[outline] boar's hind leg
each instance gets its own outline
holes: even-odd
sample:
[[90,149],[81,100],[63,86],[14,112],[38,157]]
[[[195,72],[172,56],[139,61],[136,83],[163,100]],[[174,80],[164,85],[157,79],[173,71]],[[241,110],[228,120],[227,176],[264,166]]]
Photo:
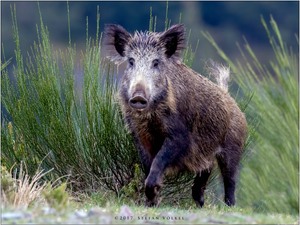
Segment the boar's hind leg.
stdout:
[[198,207],[202,207],[204,204],[204,193],[208,179],[211,173],[211,168],[202,171],[196,175],[192,189],[192,196],[195,202]]
[[221,153],[216,156],[220,170],[223,178],[224,186],[224,190],[225,194],[224,199],[225,203],[229,206],[231,206],[235,205],[235,196],[236,176],[239,162],[240,158],[240,148],[236,146],[233,146],[235,145],[224,148],[223,149]]

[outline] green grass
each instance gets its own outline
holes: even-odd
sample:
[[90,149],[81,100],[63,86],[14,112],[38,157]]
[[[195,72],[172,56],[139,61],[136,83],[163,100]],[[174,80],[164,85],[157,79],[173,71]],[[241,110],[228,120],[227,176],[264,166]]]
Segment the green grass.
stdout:
[[[16,65],[14,65],[13,77],[8,76],[6,68],[2,69],[1,83],[2,87],[1,102],[8,112],[11,119],[5,118],[3,122],[1,143],[2,147],[1,163],[10,169],[15,163],[20,163],[23,159],[29,166],[29,173],[33,173],[40,164],[45,171],[54,168],[49,179],[60,177],[67,175],[74,191],[83,190],[93,190],[103,186],[118,193],[123,186],[129,183],[133,175],[133,165],[138,163],[137,155],[133,146],[131,138],[125,129],[114,94],[116,89],[116,84],[113,79],[113,70],[109,64],[102,64],[100,48],[99,49],[100,36],[99,29],[95,41],[89,37],[87,28],[86,46],[85,51],[77,53],[75,44],[71,44],[71,38],[68,46],[65,50],[53,51],[48,32],[41,18],[37,31],[38,41],[34,43],[31,52],[26,56],[20,49],[19,37],[15,9],[12,9],[14,40],[16,47],[15,53]],[[80,58],[80,65],[83,78],[83,85],[78,88],[74,75],[78,67],[78,54]]]
[[261,65],[247,41],[243,47],[239,46],[241,54],[240,60],[233,61],[227,57],[225,53],[221,50],[209,34],[205,33],[204,34],[211,44],[215,47],[219,54],[231,68],[234,80],[244,94],[252,93],[252,98],[247,107],[246,112],[248,120],[255,119],[259,124],[256,129],[256,143],[252,147],[250,155],[243,164],[240,181],[239,197],[239,206],[249,206],[260,212],[275,212],[299,214],[299,139],[298,120],[299,110],[298,106],[299,100],[298,92],[299,88],[298,83],[298,55],[294,54],[283,41],[278,26],[271,16],[270,24],[271,29],[262,17],[262,22],[270,41],[270,45],[273,49],[274,53],[274,58],[269,65]]
[[[246,113],[249,126],[249,135],[243,160],[237,194],[237,207],[230,209],[223,206],[222,188],[217,169],[214,173],[206,193],[206,207],[202,210],[195,209],[191,197],[190,188],[192,184],[191,176],[176,177],[165,182],[162,194],[164,198],[160,209],[146,209],[140,206],[143,202],[143,177],[136,150],[133,145],[131,136],[126,131],[115,97],[117,87],[113,66],[102,59],[100,44],[99,14],[97,20],[97,33],[95,39],[89,37],[89,26],[87,18],[86,47],[78,53],[70,35],[67,47],[63,50],[53,51],[47,28],[44,24],[40,13],[40,23],[37,27],[37,40],[32,47],[31,52],[25,54],[21,50],[15,9],[12,8],[13,27],[15,47],[15,64],[11,77],[7,66],[10,60],[5,59],[5,51],[1,60],[1,102],[10,115],[2,120],[1,139],[1,163],[8,169],[24,161],[28,167],[28,173],[33,175],[39,167],[46,172],[52,170],[42,178],[52,181],[58,178],[68,183],[68,190],[72,195],[86,193],[91,197],[84,201],[92,207],[99,204],[114,211],[125,203],[129,205],[138,213],[157,213],[175,209],[176,213],[185,215],[186,210],[194,210],[200,217],[198,222],[209,223],[206,218],[220,218],[220,221],[248,223],[243,216],[254,218],[253,222],[262,223],[287,223],[294,222],[295,216],[299,211],[298,198],[299,190],[298,116],[298,59],[284,43],[274,19],[270,21],[271,29],[267,27],[267,23],[263,20],[271,46],[274,50],[274,60],[267,66],[261,65],[248,43],[241,47],[241,60],[235,61],[227,57],[208,33],[204,34],[231,69],[233,76],[232,80],[239,88],[238,93],[232,92],[241,107]],[[189,45],[184,54],[184,62],[191,66],[196,52]],[[149,29],[154,30],[157,20],[150,15]],[[82,85],[77,82],[74,75],[79,70],[83,80]],[[227,213],[236,214],[234,221],[226,221]],[[166,27],[171,24],[166,17]],[[71,20],[67,21],[70,30]],[[290,214],[294,216],[285,216],[280,214]]]

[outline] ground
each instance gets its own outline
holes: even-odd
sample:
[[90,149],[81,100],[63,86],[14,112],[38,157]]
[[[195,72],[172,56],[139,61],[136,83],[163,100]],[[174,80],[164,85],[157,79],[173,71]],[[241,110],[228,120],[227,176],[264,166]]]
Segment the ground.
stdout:
[[74,207],[70,207],[67,209],[55,209],[47,207],[32,208],[27,210],[5,209],[2,208],[2,224],[26,224],[30,223],[39,224],[121,224],[204,224],[299,224],[299,217],[290,215],[272,214],[254,213],[249,210],[240,209],[236,207],[232,208],[223,208],[211,207],[200,209],[193,208],[189,209],[182,209],[169,207],[149,208],[134,206],[123,205],[119,206],[109,204],[105,207],[92,206]]

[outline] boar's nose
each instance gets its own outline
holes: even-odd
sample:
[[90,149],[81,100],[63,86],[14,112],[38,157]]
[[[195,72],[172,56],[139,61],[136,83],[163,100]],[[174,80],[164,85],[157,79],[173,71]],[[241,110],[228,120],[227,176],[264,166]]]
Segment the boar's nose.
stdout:
[[144,97],[146,96],[141,92],[137,92],[139,93],[135,93],[133,97],[130,100],[129,98],[129,103],[132,108],[137,109],[144,109],[146,108],[148,104],[148,100]]

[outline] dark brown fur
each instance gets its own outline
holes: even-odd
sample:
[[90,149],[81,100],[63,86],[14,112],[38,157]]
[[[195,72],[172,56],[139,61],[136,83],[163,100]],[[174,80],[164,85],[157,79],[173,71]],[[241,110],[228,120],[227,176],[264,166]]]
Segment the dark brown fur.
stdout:
[[[215,160],[217,159],[224,181],[225,197],[226,204],[235,205],[235,199],[234,195],[236,174],[246,136],[246,120],[244,115],[238,107],[234,99],[223,89],[218,85],[205,78],[183,64],[179,57],[179,51],[183,48],[184,34],[183,25],[177,25],[162,33],[139,33],[132,36],[119,26],[115,25],[106,26],[105,43],[109,50],[112,60],[119,61],[129,60],[129,66],[125,72],[120,88],[120,102],[126,123],[133,136],[146,173],[145,190],[148,205],[157,205],[157,195],[162,183],[163,175],[183,170],[187,170],[197,173],[192,190],[193,197],[199,207],[204,205],[204,190]],[[145,72],[145,82],[138,80],[138,85],[132,85],[130,81],[136,76],[141,80],[141,71],[148,71],[138,68],[138,60],[144,60],[142,65],[155,73],[150,75]],[[137,109],[129,102],[137,96],[146,102],[142,109]],[[154,80],[155,88],[146,86],[149,78]],[[159,66],[151,64],[158,62]],[[144,65],[149,62],[152,66]]]

